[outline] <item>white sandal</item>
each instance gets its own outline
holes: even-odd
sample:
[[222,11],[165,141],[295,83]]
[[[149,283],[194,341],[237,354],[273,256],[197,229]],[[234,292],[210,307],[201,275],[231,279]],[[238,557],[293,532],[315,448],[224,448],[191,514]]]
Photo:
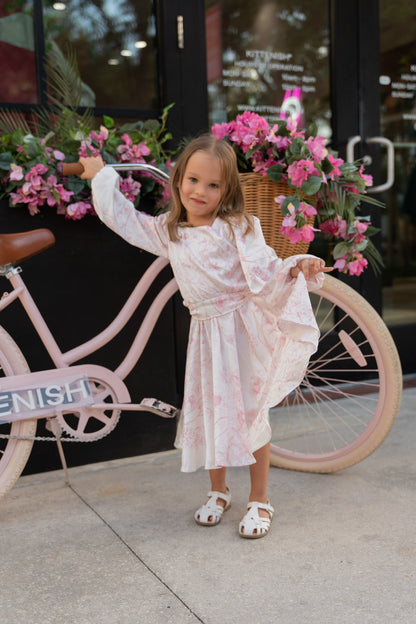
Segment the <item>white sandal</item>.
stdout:
[[[194,516],[195,520],[199,525],[206,526],[216,526],[221,520],[223,512],[228,510],[231,505],[231,496],[227,487],[227,493],[224,493],[216,491],[212,491],[208,492],[208,501],[196,511]],[[217,504],[217,499],[225,500],[225,506]]]
[[[239,535],[244,538],[260,538],[266,535],[269,531],[274,512],[274,508],[268,503],[263,503],[255,501],[250,501],[247,506],[248,511],[247,512],[239,524]],[[269,513],[269,517],[261,517],[258,512],[258,509],[264,509]]]

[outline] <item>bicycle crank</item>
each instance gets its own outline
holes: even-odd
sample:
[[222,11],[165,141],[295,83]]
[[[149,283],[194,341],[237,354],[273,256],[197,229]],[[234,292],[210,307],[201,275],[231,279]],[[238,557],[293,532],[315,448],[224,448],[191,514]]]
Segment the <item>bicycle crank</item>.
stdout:
[[[120,416],[121,410],[112,408],[112,403],[117,403],[117,397],[110,386],[101,380],[89,377],[88,381],[92,397],[95,403],[100,403],[100,408],[90,405],[82,406],[75,410],[61,411],[57,414],[56,419],[64,432],[69,435],[81,441],[85,442],[98,440],[107,435],[116,427]],[[102,406],[108,404],[108,408]]]

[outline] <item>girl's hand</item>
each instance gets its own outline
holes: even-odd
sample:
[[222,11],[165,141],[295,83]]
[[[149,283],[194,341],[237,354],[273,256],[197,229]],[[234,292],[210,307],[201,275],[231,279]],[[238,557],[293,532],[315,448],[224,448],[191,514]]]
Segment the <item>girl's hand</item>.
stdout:
[[307,281],[313,279],[318,273],[323,272],[331,272],[333,269],[333,267],[326,267],[324,260],[317,258],[306,258],[299,261],[297,265],[291,269],[290,273],[291,277],[297,277],[301,271],[304,275]]
[[104,168],[105,164],[100,155],[95,157],[80,157],[79,162],[84,166],[84,172],[80,175],[81,179],[90,179],[94,178],[97,173],[103,168]]

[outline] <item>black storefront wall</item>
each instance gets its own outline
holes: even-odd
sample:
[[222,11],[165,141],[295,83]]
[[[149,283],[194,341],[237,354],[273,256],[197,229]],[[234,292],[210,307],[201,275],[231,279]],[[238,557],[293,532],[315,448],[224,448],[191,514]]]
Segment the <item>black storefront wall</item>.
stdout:
[[[0,229],[1,233],[25,231],[45,226],[55,233],[56,243],[53,247],[22,263],[22,276],[54,335],[60,348],[65,351],[91,338],[107,326],[119,311],[138,280],[155,257],[128,244],[102,224],[97,217],[90,216],[77,223],[47,212],[31,217],[24,208],[10,208],[4,199],[0,204]],[[180,295],[176,295],[166,306],[138,363],[126,380],[133,401],[138,402],[144,397],[154,397],[180,407],[183,384],[183,376],[188,324],[188,313],[181,303]],[[145,412],[123,412],[116,428],[110,435],[94,443],[67,443],[64,447],[69,466],[78,465],[160,451],[172,448],[177,423]],[[52,363],[19,302],[15,302],[0,313],[0,323],[12,336],[24,354],[32,371],[51,367]],[[88,362],[116,368],[124,357],[153,298],[171,276],[169,266],[161,274],[126,327],[113,342],[88,358]],[[56,444],[35,442],[25,473],[57,469],[61,467]],[[38,435],[49,435],[41,421],[38,425]],[[3,291],[9,288],[7,280],[2,278]]]

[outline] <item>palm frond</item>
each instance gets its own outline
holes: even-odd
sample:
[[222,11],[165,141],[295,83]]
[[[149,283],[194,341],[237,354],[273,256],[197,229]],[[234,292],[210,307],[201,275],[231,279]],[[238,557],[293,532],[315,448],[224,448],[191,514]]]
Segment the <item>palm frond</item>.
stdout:
[[82,91],[82,85],[75,53],[71,48],[66,49],[68,54],[64,55],[57,45],[53,42],[47,54],[46,62],[48,78],[49,95],[53,104],[59,107],[66,106],[75,109],[81,105]]
[[0,130],[2,134],[11,134],[19,129],[25,134],[30,134],[31,130],[26,118],[23,113],[21,113],[14,111],[10,111],[4,108],[0,113]]
[[88,106],[81,115],[78,110],[82,103],[83,85],[79,72],[76,56],[73,50],[68,47],[67,54],[63,54],[57,45],[53,43],[47,54],[48,94],[51,106],[38,112],[38,119],[40,135],[51,130],[63,141],[74,133],[74,129],[78,130],[83,134],[88,134],[94,123],[93,110]]

